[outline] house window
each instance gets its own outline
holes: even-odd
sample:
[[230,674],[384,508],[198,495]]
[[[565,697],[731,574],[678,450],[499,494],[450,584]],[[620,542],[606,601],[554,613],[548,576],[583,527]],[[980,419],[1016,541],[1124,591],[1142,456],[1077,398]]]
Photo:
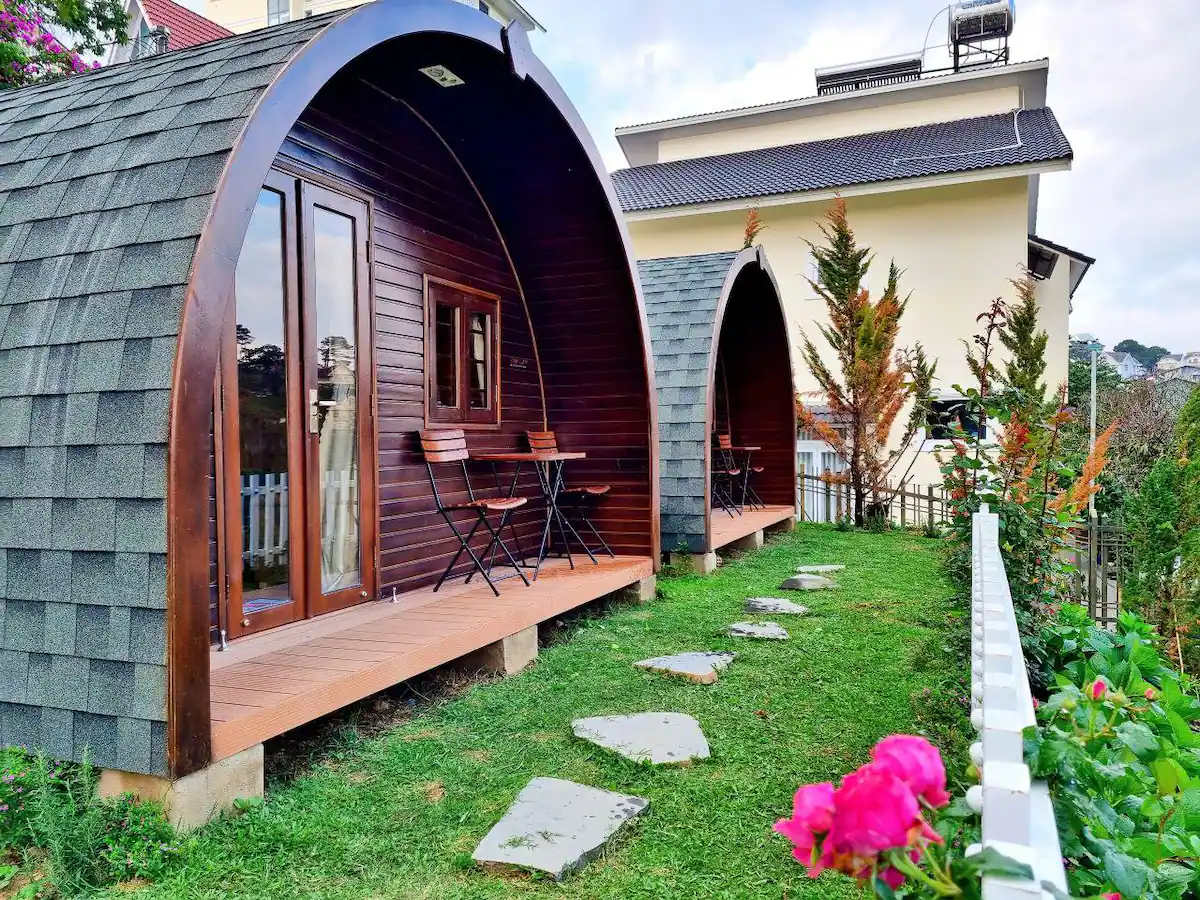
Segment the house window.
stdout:
[[285,23],[290,20],[289,0],[267,0],[267,25],[270,26]]
[[499,388],[499,363],[500,329],[498,296],[432,277],[426,277],[426,305],[428,328],[426,355],[427,382],[426,417],[429,422],[455,423],[480,426],[497,425],[500,419]]
[[955,437],[955,430],[960,429],[968,434],[981,440],[987,437],[986,423],[981,421],[978,413],[972,414],[968,407],[968,401],[962,397],[932,401],[926,420],[927,433],[926,438],[932,440],[949,440]]
[[490,15],[490,8],[488,3],[483,0],[479,0],[478,5],[478,10],[486,15]]

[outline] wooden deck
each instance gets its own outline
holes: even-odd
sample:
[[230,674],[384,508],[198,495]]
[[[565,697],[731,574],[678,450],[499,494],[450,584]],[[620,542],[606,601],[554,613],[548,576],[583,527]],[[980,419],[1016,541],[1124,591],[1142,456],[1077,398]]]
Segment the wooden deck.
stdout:
[[498,599],[478,577],[467,586],[460,580],[447,584],[436,595],[430,587],[400,595],[396,603],[374,602],[237,640],[224,651],[211,653],[212,751],[216,761],[562,613],[653,575],[651,558],[626,556],[602,559],[596,567],[586,560],[572,572],[562,560],[547,561],[539,579],[526,588],[517,578],[501,582]]
[[711,510],[711,525],[712,547],[714,551],[748,535],[776,524],[796,515],[795,506],[769,506],[764,509],[745,509],[742,515],[729,516],[724,510],[717,508]]

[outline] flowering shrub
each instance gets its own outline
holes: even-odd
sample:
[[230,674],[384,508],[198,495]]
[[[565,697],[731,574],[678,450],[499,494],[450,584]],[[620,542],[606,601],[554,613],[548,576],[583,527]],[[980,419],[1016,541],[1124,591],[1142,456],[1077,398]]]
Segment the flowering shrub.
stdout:
[[29,754],[18,748],[0,748],[0,855],[17,858],[32,849],[46,862],[38,866],[47,874],[55,897],[92,893],[96,888],[133,878],[153,879],[162,875],[178,857],[178,843],[160,805],[137,801],[130,795],[108,800],[97,797],[95,770],[89,765],[66,764]]
[[0,87],[15,87],[41,80],[68,76],[100,67],[98,62],[88,63],[75,51],[65,46],[47,29],[45,21],[37,11],[27,5],[0,0]]
[[1030,878],[1032,870],[989,850],[969,856],[955,856],[947,846],[947,833],[955,830],[950,815],[941,823],[942,831],[934,829],[934,815],[950,806],[944,765],[939,750],[922,737],[896,734],[880,741],[873,750],[871,761],[843,778],[838,788],[829,782],[803,786],[796,792],[792,817],[777,822],[774,829],[794,843],[793,855],[814,878],[827,869],[838,870],[873,888],[880,897],[892,897],[904,885],[908,896],[978,898],[982,874]]
[[1056,691],[1038,708],[1039,726],[1026,731],[1026,757],[1033,775],[1047,780],[1054,798],[1061,842],[1073,893],[1083,897],[1118,890],[1124,897],[1200,898],[1200,735],[1194,729],[1200,713],[1193,686],[1165,663],[1158,650],[1160,639],[1136,615],[1122,614],[1115,634],[1093,624],[1079,608],[1064,609],[1046,640],[1061,668]]

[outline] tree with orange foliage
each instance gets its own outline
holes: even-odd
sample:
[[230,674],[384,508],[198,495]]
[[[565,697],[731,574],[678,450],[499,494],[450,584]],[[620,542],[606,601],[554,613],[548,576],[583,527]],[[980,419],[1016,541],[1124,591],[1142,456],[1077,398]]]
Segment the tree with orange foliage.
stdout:
[[[797,400],[800,426],[814,430],[847,465],[846,478],[851,485],[854,522],[860,526],[865,525],[870,504],[873,515],[886,499],[888,475],[907,449],[923,423],[936,367],[917,343],[911,352],[896,349],[900,323],[908,301],[899,291],[900,270],[891,262],[886,288],[877,301],[862,284],[874,259],[869,248],[859,246],[848,222],[845,202],[838,196],[821,227],[825,246],[808,243],[817,265],[818,279],[809,283],[825,304],[829,322],[817,326],[837,362],[831,368],[808,335],[803,333],[802,355],[824,394],[834,423],[820,421]],[[905,433],[897,447],[887,449],[894,422],[908,403],[913,403]],[[835,429],[834,424],[845,426],[844,434]]]
[[763,231],[768,227],[761,220],[759,212],[757,208],[750,208],[747,213],[744,228],[743,244],[742,249],[748,249],[753,246],[759,235]]

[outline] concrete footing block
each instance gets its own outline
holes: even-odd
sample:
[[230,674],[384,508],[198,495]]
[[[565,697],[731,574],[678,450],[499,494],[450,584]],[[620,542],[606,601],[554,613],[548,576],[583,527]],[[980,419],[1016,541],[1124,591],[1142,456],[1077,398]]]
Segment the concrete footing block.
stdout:
[[764,540],[764,532],[760,529],[742,537],[726,545],[726,549],[741,551],[751,551],[759,549],[763,546]]
[[115,797],[129,792],[142,800],[152,800],[161,802],[172,825],[179,830],[185,831],[202,826],[222,813],[233,809],[235,799],[262,798],[264,791],[264,752],[262,743],[215,762],[203,769],[176,780],[118,770],[106,769],[101,772],[98,789],[101,797]]
[[611,598],[619,602],[638,604],[647,603],[655,599],[657,585],[656,576],[651,575],[613,593]]
[[765,528],[765,532],[769,534],[784,533],[792,531],[796,528],[797,523],[797,519],[794,515],[790,517]]
[[538,655],[538,625],[533,625],[467,655],[465,662],[470,668],[481,668],[498,674],[511,675],[518,673],[534,662]]
[[673,552],[669,554],[669,563],[675,568],[681,571],[705,575],[710,574],[716,570],[718,565],[717,554],[712,551],[694,554],[683,552]]

